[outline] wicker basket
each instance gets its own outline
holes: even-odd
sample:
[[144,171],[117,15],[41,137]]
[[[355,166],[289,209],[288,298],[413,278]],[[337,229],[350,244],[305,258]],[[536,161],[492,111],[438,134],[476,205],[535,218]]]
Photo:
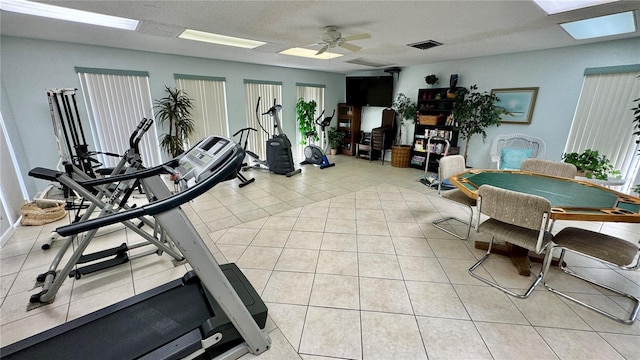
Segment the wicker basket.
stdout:
[[409,167],[410,161],[411,150],[411,146],[406,145],[404,146],[393,146],[392,148],[391,165],[394,167],[405,168]]
[[31,202],[23,205],[20,210],[22,217],[21,224],[25,226],[33,226],[42,225],[56,221],[62,218],[66,215],[65,207],[65,203],[49,202]]
[[419,115],[418,120],[419,124],[422,125],[437,125],[439,121],[440,117],[439,115]]

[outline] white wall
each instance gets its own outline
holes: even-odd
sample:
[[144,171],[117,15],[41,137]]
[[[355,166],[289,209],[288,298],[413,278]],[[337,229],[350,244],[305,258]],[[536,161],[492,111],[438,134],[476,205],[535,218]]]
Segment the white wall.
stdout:
[[[25,151],[16,154],[31,197],[44,187],[44,183],[29,178],[26,173],[35,166],[52,168],[56,166],[58,159],[46,94],[48,88],[80,88],[79,78],[74,70],[75,66],[114,69],[148,71],[152,98],[162,98],[165,85],[175,87],[174,73],[226,77],[227,103],[231,134],[245,126],[245,110],[244,99],[244,79],[279,81],[283,82],[283,110],[282,117],[284,130],[294,142],[297,129],[295,116],[296,82],[326,85],[325,94],[326,111],[330,113],[333,106],[344,101],[344,75],[332,73],[274,67],[119,49],[12,37],[2,37],[1,80],[4,93],[2,97],[2,114],[13,114],[5,120],[13,123],[7,127],[13,144],[24,144]],[[90,138],[90,133],[84,100],[78,91],[80,117],[85,124],[85,135]],[[95,149],[88,138],[91,149],[108,151],[108,149]]]
[[[520,132],[543,138],[547,145],[547,159],[557,160],[561,158],[583,82],[583,73],[586,68],[634,64],[640,63],[640,39],[636,38],[556,49],[486,57],[411,66],[403,68],[396,84],[395,93],[403,93],[415,101],[417,96],[418,89],[427,87],[423,77],[430,74],[435,74],[440,78],[439,86],[444,87],[448,86],[449,76],[455,73],[459,75],[458,86],[468,87],[476,83],[481,91],[489,91],[493,88],[540,87],[531,125],[505,124],[487,129],[487,139],[483,143],[481,135],[474,135],[471,140],[468,156],[468,165],[475,167],[487,167],[491,165],[489,158],[489,149],[492,138],[499,134]],[[463,140],[459,142],[462,150],[465,144]],[[363,118],[363,124],[372,120]],[[414,132],[411,125],[407,132]],[[428,49],[424,57],[428,59]],[[355,76],[360,74],[348,74]]]

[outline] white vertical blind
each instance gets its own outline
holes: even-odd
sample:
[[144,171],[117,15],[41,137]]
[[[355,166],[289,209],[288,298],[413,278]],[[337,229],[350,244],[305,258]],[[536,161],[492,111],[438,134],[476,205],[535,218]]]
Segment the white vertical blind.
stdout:
[[587,149],[597,150],[611,161],[614,168],[620,170],[622,177],[628,181],[622,191],[626,191],[635,177],[638,166],[637,145],[633,136],[633,113],[630,109],[633,105],[633,99],[640,97],[640,82],[637,78],[640,71],[613,73],[609,72],[599,73],[586,72],[585,78],[567,142],[565,148],[565,152],[581,152]]
[[[129,137],[143,118],[153,118],[153,104],[149,87],[148,74],[141,72],[130,72],[115,70],[77,68],[90,120],[91,130],[96,148],[93,150],[122,154],[129,148]],[[142,139],[139,145],[143,164],[147,167],[161,164],[161,159],[156,126],[152,126]],[[114,167],[121,159],[102,155],[97,157],[105,166]]]
[[[269,110],[274,104],[274,99],[276,104],[281,104],[281,83],[271,82],[265,82],[249,80],[245,80],[245,101],[247,112],[246,116],[247,122],[247,126],[257,129],[257,133],[252,132],[248,142],[248,149],[257,154],[260,159],[266,160],[266,152],[265,145],[267,140],[275,134],[273,118],[267,115],[261,115]],[[263,127],[257,122],[255,111],[258,98],[261,98],[259,112],[260,121]],[[282,114],[279,114],[282,123]],[[263,131],[262,128],[268,132],[268,134]]]
[[226,102],[225,82],[224,78],[216,78],[193,76],[189,75],[175,74],[176,84],[177,88],[184,91],[193,101],[192,116],[194,120],[194,132],[189,138],[189,147],[193,145],[205,137],[211,135],[216,135],[229,136]]
[[[303,98],[307,102],[314,100],[317,104],[315,116],[317,118],[323,110],[325,110],[324,103],[324,93],[325,87],[324,85],[302,84],[296,84],[296,103],[299,98]],[[303,156],[304,147],[301,143],[303,135],[298,131],[296,133],[296,141],[295,152],[299,158]],[[316,130],[319,136],[321,130],[318,126]],[[325,111],[325,117],[330,115]],[[296,123],[296,129],[298,124]],[[325,144],[320,144],[321,146]]]

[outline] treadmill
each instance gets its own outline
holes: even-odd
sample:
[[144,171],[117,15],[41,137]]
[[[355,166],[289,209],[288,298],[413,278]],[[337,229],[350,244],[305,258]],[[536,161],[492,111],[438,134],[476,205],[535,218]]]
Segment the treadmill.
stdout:
[[[113,176],[111,180],[120,181],[134,178],[140,180],[156,200],[146,205],[60,227],[55,231],[64,237],[143,216],[152,216],[168,233],[193,269],[181,278],[2,348],[0,354],[1,359],[226,359],[237,358],[249,352],[257,355],[270,348],[270,340],[264,329],[267,317],[267,308],[253,287],[235,264],[219,265],[180,206],[204,193],[220,182],[235,178],[245,156],[244,150],[228,138],[213,136],[206,138],[182,155],[161,166],[132,173]],[[159,175],[167,172],[178,174],[182,190],[173,195]]]

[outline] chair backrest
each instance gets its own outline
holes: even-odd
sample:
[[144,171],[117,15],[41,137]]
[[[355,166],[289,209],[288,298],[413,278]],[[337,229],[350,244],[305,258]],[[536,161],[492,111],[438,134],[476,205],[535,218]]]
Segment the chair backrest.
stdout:
[[445,156],[439,159],[438,177],[439,179],[438,187],[438,191],[440,191],[442,186],[443,181],[447,180],[448,178],[452,176],[466,171],[466,163],[464,157],[461,155],[448,155],[450,156]]
[[523,161],[520,170],[525,171],[533,172],[546,175],[568,178],[574,178],[577,174],[577,169],[575,165],[565,162],[531,158]]
[[[522,160],[526,158],[535,158],[544,159],[546,151],[546,144],[542,139],[524,134],[518,133],[513,134],[506,134],[497,136],[492,142],[491,151],[491,161],[495,163],[498,169],[519,169],[521,161],[518,161],[518,159]],[[514,164],[504,163],[504,159],[508,157],[516,159]]]
[[528,194],[500,188],[489,185],[481,185],[478,191],[478,212],[505,223],[543,232],[547,228],[548,216],[551,210],[550,202],[545,198],[535,195]]

